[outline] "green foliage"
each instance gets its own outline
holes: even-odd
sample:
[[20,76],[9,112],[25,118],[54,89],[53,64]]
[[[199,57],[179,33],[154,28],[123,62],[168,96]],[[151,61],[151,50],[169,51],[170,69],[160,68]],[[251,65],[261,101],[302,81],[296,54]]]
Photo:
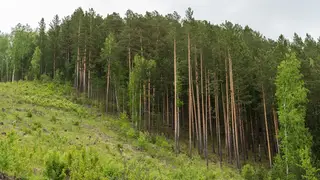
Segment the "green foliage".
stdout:
[[151,77],[153,71],[156,66],[156,61],[154,60],[147,60],[144,58],[138,55],[137,54],[134,58],[134,63],[135,65],[133,69],[130,74],[129,82],[128,86],[129,100],[130,98],[129,104],[130,112],[133,120],[134,120],[136,127],[138,127],[138,123],[140,123],[139,110],[139,99],[142,94],[142,86],[143,82],[149,80],[147,79]]
[[44,174],[48,179],[57,180],[64,180],[66,176],[66,172],[65,174],[66,169],[66,165],[62,158],[62,156],[59,152],[53,151],[54,152],[49,152],[45,164],[45,170]]
[[27,115],[25,115],[29,118],[33,117],[32,116],[32,112],[29,110],[28,112],[27,110]]
[[80,121],[79,120],[75,120],[74,122],[73,120],[73,125],[75,126],[79,126],[80,125]]
[[51,80],[50,76],[49,76],[45,74],[41,74],[40,78],[41,82],[46,83],[50,82]]
[[311,160],[310,149],[307,145],[305,148],[301,149],[300,150],[300,154],[301,168],[305,171],[305,175],[302,175],[303,178],[307,180],[314,180],[318,179],[317,177],[317,173],[319,170],[320,169],[316,169],[311,163]]
[[68,166],[70,169],[70,175],[72,179],[77,179],[81,180],[82,178],[83,180],[90,179],[98,179],[104,177],[103,172],[103,167],[96,152],[92,149],[80,148],[81,149],[70,151],[67,155],[67,162]]
[[126,133],[127,137],[132,138],[136,138],[137,137],[137,133],[133,128],[129,127]]
[[255,171],[254,167],[249,164],[247,164],[243,166],[241,172],[242,177],[246,180],[254,180],[255,178]]
[[146,149],[148,144],[148,133],[144,132],[139,132],[138,142],[138,146],[143,149]]
[[40,74],[40,60],[42,55],[41,51],[39,47],[36,47],[32,57],[30,71],[30,76],[34,79],[38,79],[38,78]]
[[51,122],[55,123],[59,120],[56,118],[56,116],[53,115],[50,120]]
[[170,145],[164,136],[157,135],[156,138],[156,145],[162,148],[166,149],[170,149],[171,146]]
[[269,180],[271,178],[269,173],[264,169],[266,168],[255,166],[255,167],[249,164],[247,164],[243,166],[241,172],[241,176],[246,180],[257,180],[255,179],[264,180]]
[[[307,93],[308,91],[305,87],[300,70],[301,63],[292,52],[291,54],[286,55],[286,58],[281,63],[278,68],[278,72],[276,80],[276,94],[279,111],[280,133],[279,135],[281,139],[281,151],[284,154],[279,157],[283,160],[277,159],[276,163],[281,163],[281,165],[275,165],[278,167],[277,171],[284,170],[281,166],[285,167],[286,171],[289,171],[292,176],[295,176],[300,179],[303,174],[301,167],[306,168],[308,167],[309,173],[313,174],[313,169],[306,164],[302,166],[299,164],[308,162],[308,156],[300,156],[302,151],[303,150],[310,151],[312,140],[310,134],[305,126],[306,107],[305,106],[307,102]],[[276,173],[282,175],[285,173]],[[301,159],[302,157],[307,159]],[[278,177],[283,179],[284,177]]]
[[107,163],[106,161],[104,168],[103,166],[103,172],[106,177],[111,180],[115,180],[120,179],[123,177],[123,173],[124,169],[122,164],[117,162],[114,160],[110,159]]
[[31,127],[33,131],[35,131],[42,128],[42,123],[40,121],[37,121],[33,122]]
[[61,83],[62,79],[63,81],[63,75],[64,77],[63,72],[61,72],[58,68],[55,72],[55,75],[53,79],[53,82],[57,83]]

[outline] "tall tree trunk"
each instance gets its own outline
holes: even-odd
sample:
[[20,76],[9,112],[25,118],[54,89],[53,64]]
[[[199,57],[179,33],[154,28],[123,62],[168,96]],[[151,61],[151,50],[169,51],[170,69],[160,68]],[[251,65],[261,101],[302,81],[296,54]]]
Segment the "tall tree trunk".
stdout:
[[150,79],[149,77],[148,84],[148,129],[150,133],[151,131],[151,86]]
[[188,108],[189,128],[189,154],[191,157],[192,153],[192,113],[192,95],[191,88],[192,84],[191,79],[192,74],[191,67],[191,60],[190,39],[190,35],[188,32],[188,83],[189,81],[188,90]]
[[240,170],[239,150],[238,145],[238,130],[237,125],[238,125],[237,121],[237,117],[235,101],[235,93],[234,88],[233,75],[232,62],[231,57],[229,52],[228,50],[229,66],[229,72],[230,84],[231,100],[232,118],[233,122],[234,136],[235,140],[234,140],[236,161],[237,162],[237,166]]
[[204,104],[203,87],[203,59],[202,48],[200,51],[200,87],[201,93],[200,91],[201,95],[201,110],[202,114],[201,118],[202,116],[203,133],[203,140],[204,150],[204,154],[207,161],[208,159],[207,160],[207,155],[206,138],[206,126],[205,119],[204,108]]
[[221,85],[222,102],[222,106],[224,119],[224,125],[225,141],[225,149],[228,154],[228,129],[227,131],[228,125],[226,119],[226,110],[225,97],[222,84]]
[[215,110],[216,120],[217,138],[218,146],[219,160],[220,164],[219,162],[220,168],[222,164],[222,152],[221,143],[221,139],[220,134],[221,136],[220,129],[220,124],[219,107],[219,88],[217,76],[216,71],[214,74],[214,81],[215,87],[214,91],[215,95]]
[[85,44],[84,56],[83,59],[83,92],[87,91],[86,90],[86,70],[87,72],[86,68],[87,64],[86,63],[86,56],[87,48]]
[[53,78],[55,78],[56,68],[56,47],[54,47],[53,61]]
[[131,49],[129,46],[128,51],[128,61],[129,71],[129,75],[130,77],[131,67]]
[[81,20],[79,20],[78,31],[77,36],[78,34],[77,43],[78,43],[77,46],[77,58],[76,62],[77,60],[76,65],[76,87],[78,91],[79,89],[79,70],[80,66],[79,68],[80,56],[80,40],[81,24]]
[[[199,126],[198,122],[197,109],[194,90],[193,84],[191,88],[192,89],[192,93],[193,111],[195,127],[196,136],[196,140],[198,145],[198,153],[200,153],[200,147],[199,132]],[[191,82],[192,80],[192,75],[191,77]]]
[[280,152],[278,137],[278,120],[276,111],[274,107],[272,107],[273,114],[274,126],[275,130],[276,144],[277,153],[281,153]]
[[196,81],[196,91],[197,105],[197,109],[198,113],[197,111],[198,118],[197,116],[198,121],[198,125],[199,141],[199,147],[200,151],[199,153],[203,152],[202,151],[202,137],[201,122],[200,105],[199,87],[198,72],[197,63],[197,59],[196,46],[195,48],[195,65]]
[[178,153],[178,126],[177,109],[177,74],[176,70],[177,72],[176,57],[176,39],[174,39],[174,122],[175,126],[174,130],[175,134],[175,151],[177,155]]
[[212,152],[215,153],[214,142],[213,134],[212,119],[211,108],[212,110],[211,105],[211,99],[210,84],[210,77],[208,72],[208,114],[209,118],[208,119],[209,123],[210,133],[212,144]]
[[[205,119],[206,120],[205,123],[206,136],[205,139],[206,139],[205,141],[206,145],[205,143],[206,149],[206,157],[208,154],[208,85],[209,73],[206,72],[208,72],[205,67],[205,76],[204,74],[205,80],[205,85],[204,83],[205,89],[205,93],[204,97],[205,97],[203,100],[205,105],[204,109]],[[206,163],[208,169],[208,157]]]
[[12,75],[12,82],[14,82],[15,78],[15,63],[13,68]]
[[109,95],[109,91],[110,77],[110,61],[108,64],[107,76],[107,80],[106,84],[107,82],[106,87],[106,112],[108,112],[108,108],[109,100],[108,102],[109,98],[108,100]]
[[167,88],[166,99],[166,113],[167,117],[166,115],[167,119],[167,123],[168,129],[170,124],[169,113],[169,99],[168,92],[169,94],[168,90],[168,86]]
[[166,100],[165,96],[166,98],[165,94],[161,95],[163,96],[163,101],[162,99],[163,103],[162,101],[163,105],[162,110],[162,125],[165,126],[166,124],[165,117],[166,117],[165,113],[166,115]]
[[228,151],[229,163],[233,162],[232,161],[232,156],[231,139],[230,122],[229,123],[230,119],[229,121],[230,115],[230,106],[229,102],[230,104],[229,97],[229,84],[228,67],[228,62],[226,57],[225,62],[226,79],[226,120],[227,128],[228,144]]
[[252,144],[252,154],[255,154],[255,144],[254,133],[253,124],[253,120],[251,112],[250,113],[250,126],[251,130]]
[[147,104],[147,95],[146,88],[147,90],[146,83],[144,80],[143,89],[143,116],[144,128],[146,131],[147,127],[147,122],[146,118],[147,119],[146,117],[147,107],[148,109]]
[[268,148],[268,153],[269,161],[270,169],[272,166],[272,162],[271,151],[270,147],[269,134],[268,126],[267,117],[266,107],[265,94],[264,87],[262,84],[262,93],[264,113],[264,118],[266,133],[267,144]]

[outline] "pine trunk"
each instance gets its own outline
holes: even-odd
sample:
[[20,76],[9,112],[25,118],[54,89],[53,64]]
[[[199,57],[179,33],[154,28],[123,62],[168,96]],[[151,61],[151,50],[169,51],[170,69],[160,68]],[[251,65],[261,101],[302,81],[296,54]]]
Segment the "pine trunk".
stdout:
[[176,39],[174,39],[174,118],[175,126],[174,124],[175,128],[174,130],[175,134],[175,151],[177,155],[178,153],[178,126],[177,109],[177,74],[176,69],[177,71],[176,58]]
[[229,123],[230,119],[229,121],[230,115],[230,106],[229,102],[230,104],[229,97],[229,84],[228,67],[228,63],[227,59],[225,59],[225,63],[226,79],[226,120],[227,128],[228,144],[228,151],[229,163],[233,162],[232,161],[232,156],[231,139],[230,122]]
[[151,131],[151,86],[150,79],[149,77],[148,84],[148,129],[150,133]]
[[85,44],[84,56],[83,59],[83,92],[87,91],[86,90],[86,64],[87,66],[86,61],[86,54],[87,48]]
[[109,91],[110,77],[110,63],[108,63],[107,77],[107,81],[106,84],[107,82],[106,87],[106,112],[108,112],[108,108],[109,100],[108,102],[109,98],[108,100],[109,95]]
[[234,141],[234,146],[235,154],[237,165],[237,166],[240,170],[239,150],[238,145],[238,130],[237,125],[238,127],[237,118],[236,108],[235,101],[235,93],[234,89],[233,76],[232,62],[229,51],[228,53],[229,61],[229,71],[230,85],[231,101],[232,119],[233,123]]
[[201,93],[200,91],[201,95],[201,113],[203,129],[203,137],[204,153],[205,157],[207,160],[207,155],[206,138],[206,125],[205,121],[204,106],[203,85],[203,57],[202,50],[200,50],[200,87]]
[[264,88],[262,85],[262,93],[264,113],[264,118],[266,133],[267,144],[268,148],[268,153],[269,161],[270,169],[272,166],[272,162],[271,151],[270,147],[269,134],[268,124],[267,117],[266,107],[265,94]]
[[196,91],[197,107],[197,112],[198,118],[197,116],[198,121],[198,125],[199,141],[199,147],[200,153],[199,151],[200,155],[202,151],[202,136],[201,123],[201,119],[200,104],[199,87],[198,73],[197,62],[197,58],[196,47],[195,50],[195,66],[196,82]]
[[210,83],[209,72],[208,75],[208,113],[209,119],[208,117],[210,132],[212,143],[212,152],[215,153],[214,143],[213,132],[212,121],[211,106],[211,96],[210,87]]
[[221,139],[220,134],[221,136],[220,129],[220,124],[219,107],[219,88],[217,76],[215,71],[214,76],[214,81],[215,87],[214,91],[215,97],[215,108],[216,124],[217,134],[218,150],[220,166],[221,168],[222,162],[222,152],[221,143]]
[[191,79],[192,74],[191,69],[191,58],[190,41],[190,36],[188,33],[188,83],[189,81],[188,90],[188,108],[189,128],[189,154],[191,157],[192,153],[192,123],[193,125],[192,117],[193,113],[192,112],[192,95],[191,88],[192,84]]
[[170,124],[169,117],[169,100],[168,93],[168,89],[167,87],[166,100],[166,109],[167,123],[168,129]]

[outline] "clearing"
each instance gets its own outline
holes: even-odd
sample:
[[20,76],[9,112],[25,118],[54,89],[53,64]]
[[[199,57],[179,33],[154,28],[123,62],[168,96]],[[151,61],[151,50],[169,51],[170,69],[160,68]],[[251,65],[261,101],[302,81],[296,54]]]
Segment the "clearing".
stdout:
[[134,130],[124,113],[118,117],[105,115],[99,112],[97,106],[82,106],[88,101],[84,98],[76,98],[71,86],[52,83],[28,82],[0,83],[0,167],[1,179],[5,176],[10,179],[18,178],[23,179],[144,179],[242,179],[239,173],[231,167],[224,165],[221,170],[216,162],[210,162],[208,170],[205,161],[196,154],[190,159],[184,152],[176,156],[172,148],[173,142],[160,135],[152,135]]

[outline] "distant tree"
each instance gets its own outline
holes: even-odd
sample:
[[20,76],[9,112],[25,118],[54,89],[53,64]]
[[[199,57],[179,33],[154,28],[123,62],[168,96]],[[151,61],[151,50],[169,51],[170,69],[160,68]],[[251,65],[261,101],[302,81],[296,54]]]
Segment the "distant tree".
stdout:
[[40,48],[37,46],[33,54],[31,62],[30,72],[30,76],[34,79],[38,79],[40,74],[40,62],[42,54]]

